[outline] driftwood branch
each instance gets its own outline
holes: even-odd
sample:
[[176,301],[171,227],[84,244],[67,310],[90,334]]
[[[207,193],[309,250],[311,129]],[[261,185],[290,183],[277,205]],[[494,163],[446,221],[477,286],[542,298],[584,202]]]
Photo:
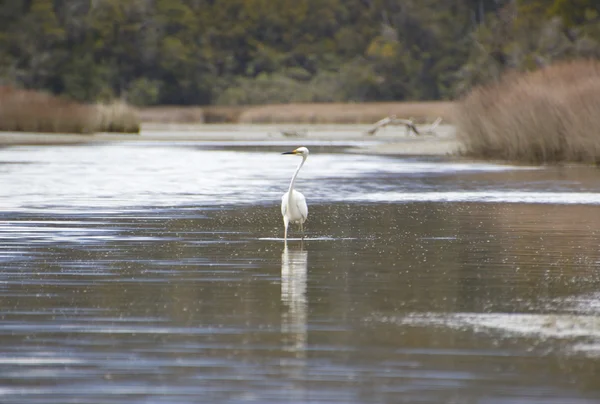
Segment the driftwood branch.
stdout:
[[285,130],[280,130],[280,132],[283,136],[288,137],[304,137],[307,135],[307,131],[305,130],[287,130],[283,129]]
[[406,126],[407,131],[413,131],[416,135],[420,135],[420,133],[412,120],[397,118],[396,115],[391,115],[375,123],[371,129],[366,132],[369,135],[374,135],[379,130],[390,125],[394,126],[398,125],[402,125]]
[[373,127],[366,132],[369,135],[375,135],[379,130],[388,126],[389,125],[395,126],[400,125],[404,125],[407,131],[407,135],[411,131],[417,135],[421,135],[422,133],[431,134],[435,134],[436,129],[442,121],[442,117],[438,117],[433,123],[423,130],[419,131],[416,126],[412,120],[406,119],[397,118],[396,115],[391,115],[373,124]]
[[435,131],[436,129],[442,121],[442,117],[438,117],[433,123],[423,130],[424,133],[429,134],[435,134]]

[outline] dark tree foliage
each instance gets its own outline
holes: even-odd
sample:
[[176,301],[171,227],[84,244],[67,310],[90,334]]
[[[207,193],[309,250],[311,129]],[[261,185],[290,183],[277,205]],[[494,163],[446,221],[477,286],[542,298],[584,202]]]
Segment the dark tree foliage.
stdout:
[[98,101],[121,98],[138,105],[163,104],[238,104],[325,101],[424,100],[450,99],[481,83],[496,79],[507,69],[527,70],[547,65],[556,60],[584,57],[600,58],[600,3],[594,0],[196,0],[0,0],[0,84],[48,91],[81,101]]

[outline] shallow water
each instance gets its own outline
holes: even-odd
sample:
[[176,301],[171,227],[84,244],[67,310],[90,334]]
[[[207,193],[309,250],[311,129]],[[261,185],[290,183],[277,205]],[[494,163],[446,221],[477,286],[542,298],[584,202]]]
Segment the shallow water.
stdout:
[[343,144],[315,143],[297,184],[310,203],[306,237],[302,242],[295,228],[286,248],[278,204],[299,159],[278,154],[291,148],[292,144],[218,146],[202,143],[114,144],[61,147],[17,147],[0,149],[0,353],[0,403],[19,403],[336,402],[479,403],[591,403],[600,400],[597,375],[600,370],[600,254],[598,250],[600,190],[598,170],[582,168],[530,168],[429,159],[364,156],[345,153]]

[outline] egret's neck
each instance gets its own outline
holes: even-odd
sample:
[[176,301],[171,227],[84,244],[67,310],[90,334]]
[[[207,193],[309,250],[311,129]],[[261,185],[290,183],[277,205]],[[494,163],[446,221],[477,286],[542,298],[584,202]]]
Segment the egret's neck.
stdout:
[[295,181],[300,170],[306,160],[306,158],[304,155],[303,158],[299,165],[298,166],[291,180],[288,191],[289,192],[289,196],[291,199],[292,192],[294,188]]

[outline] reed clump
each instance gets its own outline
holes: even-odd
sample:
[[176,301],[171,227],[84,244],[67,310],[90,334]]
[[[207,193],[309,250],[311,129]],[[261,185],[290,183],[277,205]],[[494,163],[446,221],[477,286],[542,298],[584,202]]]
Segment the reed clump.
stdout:
[[112,132],[137,133],[140,129],[140,119],[135,109],[120,102],[107,105],[102,104],[96,105],[84,104],[54,96],[50,94],[38,91],[18,89],[10,87],[0,87],[0,131],[21,132],[89,134],[97,132]]
[[509,73],[493,84],[476,88],[456,105],[454,114],[458,137],[462,144],[464,154],[475,157],[533,163],[575,162],[600,163],[600,62],[580,60],[562,63],[529,73]]
[[118,101],[107,104],[96,104],[97,127],[96,131],[101,132],[134,133],[140,133],[140,119],[138,111],[124,102]]
[[0,90],[0,131],[29,132],[70,133],[92,133],[95,128],[96,121],[94,106],[86,105],[56,97],[46,93],[29,90],[21,90],[3,86]]

